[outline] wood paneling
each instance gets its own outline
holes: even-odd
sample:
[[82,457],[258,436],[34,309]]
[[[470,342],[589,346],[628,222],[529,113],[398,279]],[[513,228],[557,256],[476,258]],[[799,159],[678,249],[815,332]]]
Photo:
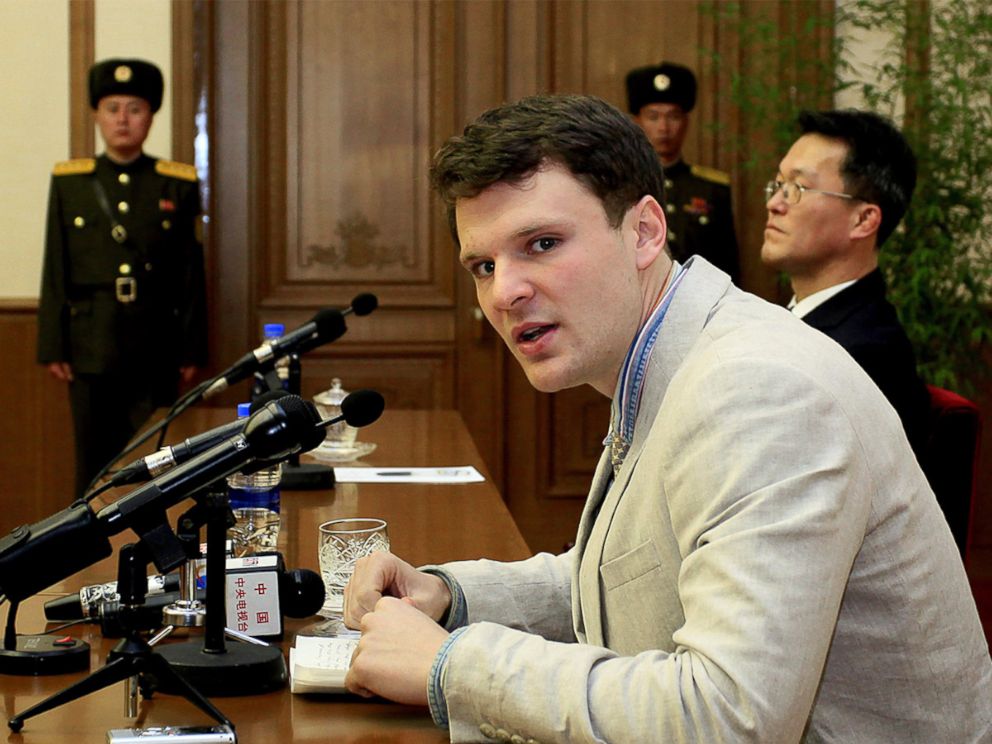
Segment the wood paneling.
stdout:
[[0,347],[5,350],[0,356],[0,377],[4,382],[0,396],[0,534],[5,534],[17,525],[36,521],[65,507],[71,502],[74,492],[74,459],[67,387],[49,376],[45,368],[35,363],[36,338],[37,334],[36,302],[0,300]]
[[69,134],[69,154],[71,158],[92,157],[95,150],[95,135],[88,91],[88,72],[94,61],[95,15],[94,0],[77,0],[69,3],[69,65],[70,111]]
[[347,306],[354,295],[368,291],[379,296],[380,309],[367,318],[349,317],[349,333],[337,344],[313,352],[304,369],[304,387],[327,388],[330,366],[349,389],[367,385],[367,371],[392,392],[386,403],[453,404],[455,371],[455,270],[444,225],[429,203],[426,167],[437,131],[450,133],[452,72],[437,61],[451,58],[451,10],[431,3],[387,2],[272,2],[234,8],[219,5],[213,36],[216,64],[209,69],[213,79],[212,193],[216,193],[211,235],[220,277],[213,277],[221,310],[215,335],[229,340],[217,350],[229,360],[257,342],[262,322],[280,321],[293,328],[324,306]]

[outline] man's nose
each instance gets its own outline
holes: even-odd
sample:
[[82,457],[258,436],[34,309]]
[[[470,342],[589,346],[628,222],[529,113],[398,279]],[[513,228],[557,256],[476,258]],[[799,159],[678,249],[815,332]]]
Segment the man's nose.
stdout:
[[496,267],[493,277],[492,299],[496,307],[501,310],[508,310],[513,309],[533,295],[533,288],[529,279],[521,268],[516,266],[504,264]]

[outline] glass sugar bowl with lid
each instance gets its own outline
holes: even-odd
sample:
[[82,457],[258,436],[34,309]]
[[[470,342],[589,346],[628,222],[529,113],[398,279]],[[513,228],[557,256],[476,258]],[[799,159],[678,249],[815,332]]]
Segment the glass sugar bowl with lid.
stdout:
[[[327,426],[325,440],[311,453],[315,458],[338,462],[352,461],[370,453],[377,445],[357,441],[358,429],[343,420]],[[341,403],[349,394],[342,386],[341,379],[336,377],[332,379],[330,388],[314,396],[313,400],[323,421],[341,415]]]

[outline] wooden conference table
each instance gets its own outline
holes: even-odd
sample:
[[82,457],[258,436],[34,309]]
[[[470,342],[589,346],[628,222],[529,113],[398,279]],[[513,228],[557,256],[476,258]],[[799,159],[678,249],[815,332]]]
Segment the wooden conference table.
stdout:
[[[448,466],[474,464],[487,478],[486,482],[466,485],[338,484],[336,489],[316,492],[283,491],[279,545],[288,567],[317,569],[317,525],[329,519],[341,517],[381,517],[388,522],[392,551],[415,565],[481,557],[511,560],[527,557],[530,552],[493,484],[459,415],[453,411],[386,411],[380,421],[360,431],[359,440],[377,443],[378,448],[360,462],[375,466]],[[412,744],[447,742],[448,736],[434,726],[426,709],[348,696],[290,694],[288,688],[271,693],[241,697],[213,697],[212,702],[235,724],[239,743],[250,744],[276,742],[331,742]],[[84,673],[36,677],[0,676],[3,693],[5,741],[44,744],[52,742],[105,742],[106,730],[133,726],[204,725],[212,721],[182,697],[160,694],[140,703],[138,721],[125,719],[123,682],[29,719],[18,735],[6,728],[7,719],[78,680]],[[43,601],[86,585],[116,579],[116,554],[21,604],[16,628],[22,633],[43,632]],[[191,410],[171,427],[167,441],[173,442],[231,419],[227,410]],[[83,625],[70,632],[91,644],[91,671],[101,667],[116,640],[102,638],[97,625]],[[284,651],[292,645],[295,632],[319,618],[296,620],[287,618]],[[115,537],[115,547],[135,539],[130,531]]]

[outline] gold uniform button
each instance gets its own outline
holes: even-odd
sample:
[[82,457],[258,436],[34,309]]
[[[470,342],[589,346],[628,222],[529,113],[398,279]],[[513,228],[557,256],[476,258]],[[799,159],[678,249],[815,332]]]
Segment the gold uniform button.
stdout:
[[665,179],[664,182],[664,187],[667,189],[671,189],[674,185],[673,181],[670,179]]
[[120,212],[125,214],[129,212],[129,205],[127,201],[122,201],[118,203],[117,207]]
[[494,726],[488,723],[484,723],[480,725],[480,732],[488,738],[495,738],[496,730]]
[[668,238],[669,242],[677,242],[678,238],[677,234],[673,231],[669,230],[668,234]]
[[82,216],[78,216],[74,218],[73,223],[75,227],[80,228],[84,227],[86,223],[84,218]]
[[167,230],[171,229],[171,221],[169,220],[163,220],[161,224],[162,224],[162,226],[163,230]]
[[666,213],[671,214],[675,214],[676,210],[676,209],[675,205],[671,203],[667,203],[665,207],[665,209]]
[[510,739],[510,744],[526,744],[525,739],[521,736],[517,734],[513,734]]
[[122,263],[119,267],[119,273],[122,275],[129,275],[131,272],[131,268],[130,264],[126,263]]
[[496,730],[495,735],[499,741],[509,743],[511,738],[509,732],[501,728]]
[[704,226],[708,224],[709,223],[709,219],[706,215],[702,215],[699,219],[699,223]]
[[145,270],[149,272],[151,272],[153,268],[153,266],[151,262],[147,262],[145,265]]
[[118,176],[118,180],[120,184],[124,185],[128,185],[130,181],[130,176],[126,173],[120,173]]

